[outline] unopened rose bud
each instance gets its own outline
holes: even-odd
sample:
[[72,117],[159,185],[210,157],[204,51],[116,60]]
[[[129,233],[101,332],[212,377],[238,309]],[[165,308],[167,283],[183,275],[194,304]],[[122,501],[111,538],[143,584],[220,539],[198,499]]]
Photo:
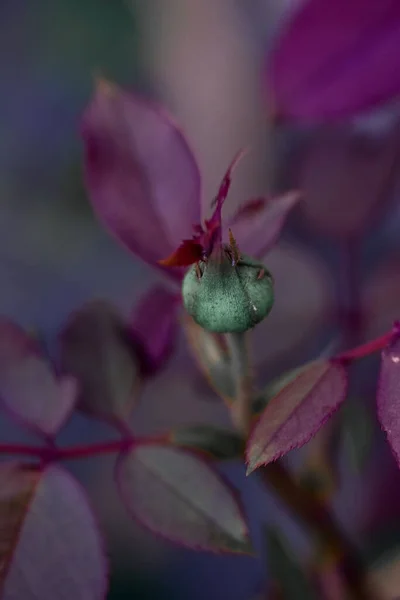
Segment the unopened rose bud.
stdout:
[[182,287],[183,300],[186,310],[200,326],[207,330],[218,333],[243,332],[252,328],[266,317],[271,310],[274,302],[273,280],[265,265],[245,255],[233,261],[230,247],[224,247],[216,254],[211,255],[207,261],[200,261],[189,269],[184,279]]

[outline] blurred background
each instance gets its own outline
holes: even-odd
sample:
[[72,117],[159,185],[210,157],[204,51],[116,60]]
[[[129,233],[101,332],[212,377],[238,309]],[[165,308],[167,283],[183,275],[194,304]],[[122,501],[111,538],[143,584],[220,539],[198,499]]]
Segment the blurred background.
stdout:
[[[300,2],[287,0],[148,0],[42,0],[35,2],[3,0],[0,4],[0,311],[35,333],[51,355],[57,334],[70,312],[92,298],[110,299],[125,316],[158,276],[123,249],[101,227],[92,213],[82,181],[82,146],[79,133],[80,118],[92,95],[94,76],[101,75],[164,103],[186,132],[202,169],[205,212],[229,162],[240,147],[249,145],[252,150],[237,172],[226,210],[228,214],[249,197],[301,187],[306,199],[290,218],[281,241],[265,260],[276,278],[277,301],[270,318],[255,331],[252,340],[260,385],[311,357],[384,333],[400,313],[400,254],[398,188],[398,134],[396,106],[384,107],[347,121],[309,126],[272,122],[268,117],[269,98],[264,79],[265,60],[274,39]],[[278,524],[295,555],[305,557],[310,550],[306,535],[273,497],[261,490],[255,479],[244,479],[244,467],[232,464],[222,468],[242,492],[260,558],[214,557],[178,549],[141,531],[126,517],[112,485],[112,459],[100,459],[69,465],[89,490],[105,532],[113,569],[109,599],[142,598],[254,600],[267,590],[270,565],[265,554],[260,523]],[[393,598],[398,585],[394,582],[399,525],[400,476],[375,420],[373,409],[378,361],[370,359],[358,369],[349,406],[341,415],[338,467],[341,485],[333,500],[338,516],[371,559],[375,575],[381,580],[382,598]],[[136,432],[160,432],[180,423],[209,422],[230,426],[226,410],[202,378],[182,338],[177,353],[164,371],[147,384],[133,419]],[[114,435],[108,428],[77,415],[61,434],[62,442],[100,440]],[[289,458],[297,470],[309,459],[317,463],[324,436]],[[363,319],[354,330],[344,325],[352,316],[354,297],[363,310]],[[4,439],[29,439],[26,435],[2,420],[1,433]],[[343,259],[363,235],[353,262]],[[342,283],[351,279],[354,289]]]

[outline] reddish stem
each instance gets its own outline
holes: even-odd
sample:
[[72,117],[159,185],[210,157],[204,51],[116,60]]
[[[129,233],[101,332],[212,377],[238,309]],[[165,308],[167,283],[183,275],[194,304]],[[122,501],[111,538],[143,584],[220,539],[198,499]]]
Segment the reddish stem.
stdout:
[[[40,458],[46,462],[60,460],[67,460],[87,458],[97,456],[103,454],[117,453],[125,451],[131,448],[138,441],[131,435],[126,435],[124,438],[107,442],[103,442],[92,444],[73,445],[65,448],[61,448],[56,446],[33,446],[21,444],[6,443],[0,444],[0,454],[17,455],[27,455]],[[152,442],[157,443],[168,441],[168,435],[164,435],[145,438],[146,443]],[[141,439],[141,443],[145,440]]]
[[351,362],[357,359],[363,358],[369,355],[382,350],[391,342],[393,338],[396,334],[396,330],[387,333],[378,338],[377,338],[366,343],[344,352],[336,356],[335,359],[341,362]]

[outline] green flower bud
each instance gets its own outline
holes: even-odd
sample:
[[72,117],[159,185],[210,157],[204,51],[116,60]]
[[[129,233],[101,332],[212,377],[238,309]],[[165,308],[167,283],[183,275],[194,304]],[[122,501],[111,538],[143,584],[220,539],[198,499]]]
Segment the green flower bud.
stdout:
[[237,261],[233,261],[230,254],[221,249],[220,255],[210,257],[207,261],[201,261],[189,269],[183,281],[182,290],[184,305],[187,311],[200,326],[207,330],[218,333],[243,332],[252,328],[266,317],[272,308],[274,300],[273,281],[271,275],[263,264],[247,256],[243,256]]

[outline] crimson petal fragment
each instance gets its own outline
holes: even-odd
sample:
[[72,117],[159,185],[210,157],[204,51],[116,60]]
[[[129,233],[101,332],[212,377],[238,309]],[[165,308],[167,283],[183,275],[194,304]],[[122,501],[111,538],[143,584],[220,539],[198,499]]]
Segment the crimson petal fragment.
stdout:
[[200,175],[196,161],[182,133],[162,109],[103,80],[98,85],[93,98],[83,117],[82,132],[85,149],[85,181],[93,209],[103,223],[128,249],[151,265],[156,266],[158,260],[172,253],[177,242],[185,237],[193,224],[200,222]]
[[84,493],[77,482],[65,471],[59,467],[51,466],[43,471],[35,470],[16,465],[5,464],[0,467],[0,527],[2,534],[2,542],[0,550],[0,591],[2,600],[52,600],[56,598],[60,600],[101,600],[106,597],[108,569],[98,529]]
[[400,4],[395,0],[382,0],[366,4],[364,0],[335,0],[308,0],[295,12],[278,37],[268,58],[267,77],[273,98],[273,109],[278,115],[292,119],[312,121],[348,117],[387,102],[400,93],[400,62],[398,50],[398,43],[400,32]]
[[138,348],[138,353],[142,361],[142,367],[145,374],[153,374],[160,370],[172,354],[175,345],[178,329],[177,313],[180,305],[180,296],[159,285],[147,292],[132,312],[130,330],[133,339]]
[[346,371],[343,365],[333,361],[317,361],[305,366],[303,370],[270,401],[254,427],[247,445],[246,456],[249,473],[261,466],[277,459],[293,449],[300,447],[310,440],[339,407],[346,397],[348,384]]
[[19,326],[4,318],[0,318],[0,401],[10,414],[25,425],[35,430],[40,434],[47,436],[55,435],[73,410],[77,395],[77,384],[74,378],[68,376],[57,379],[46,359],[41,355],[39,347],[32,338],[25,333]]
[[131,515],[154,533],[172,541],[191,548],[217,552],[247,553],[252,551],[242,511],[236,494],[230,486],[217,472],[214,467],[198,455],[186,450],[168,445],[144,443],[133,448],[131,452],[120,456],[116,469],[116,478],[123,502]]

